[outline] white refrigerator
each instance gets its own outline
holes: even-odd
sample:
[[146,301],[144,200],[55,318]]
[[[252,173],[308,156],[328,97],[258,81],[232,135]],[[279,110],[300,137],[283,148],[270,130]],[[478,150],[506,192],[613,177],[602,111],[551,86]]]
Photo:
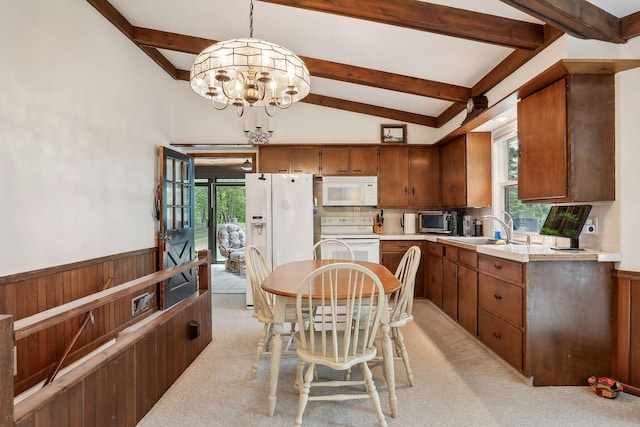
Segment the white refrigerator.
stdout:
[[[251,173],[245,175],[246,207],[246,244],[256,246],[264,255],[272,270],[282,264],[293,261],[306,260],[314,242],[313,221],[313,174],[283,174]],[[247,273],[247,281],[246,302],[248,306],[253,306],[253,301],[251,287]]]

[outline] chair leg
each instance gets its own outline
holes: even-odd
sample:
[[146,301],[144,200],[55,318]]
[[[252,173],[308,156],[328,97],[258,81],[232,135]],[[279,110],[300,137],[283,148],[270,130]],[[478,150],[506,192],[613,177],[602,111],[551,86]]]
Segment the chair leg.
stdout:
[[384,415],[382,411],[379,396],[372,378],[372,374],[366,362],[363,362],[361,365],[364,379],[365,383],[365,388],[369,393],[369,395],[376,411],[379,424],[379,427],[386,427],[387,425]]
[[264,351],[265,346],[270,339],[271,331],[270,324],[265,324],[260,338],[259,337],[256,353],[255,359],[252,368],[250,376],[251,379],[255,378],[256,373],[258,368],[259,361],[261,356]]
[[406,369],[406,371],[409,383],[412,387],[414,384],[414,377],[410,365],[409,361],[409,357],[403,336],[399,328],[394,328],[395,334],[394,332],[396,344]]
[[309,399],[310,385],[313,379],[315,367],[315,363],[310,363],[309,367],[308,367],[304,377],[304,382],[300,388],[299,393],[298,411],[295,420],[294,426],[297,427],[301,426],[303,414]]

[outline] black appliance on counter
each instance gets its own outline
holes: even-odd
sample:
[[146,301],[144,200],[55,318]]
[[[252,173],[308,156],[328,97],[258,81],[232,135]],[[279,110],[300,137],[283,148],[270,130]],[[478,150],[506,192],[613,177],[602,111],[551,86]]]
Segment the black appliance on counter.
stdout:
[[428,233],[452,235],[459,235],[461,229],[460,222],[461,217],[459,216],[457,211],[423,211],[418,213],[418,232],[423,233]]

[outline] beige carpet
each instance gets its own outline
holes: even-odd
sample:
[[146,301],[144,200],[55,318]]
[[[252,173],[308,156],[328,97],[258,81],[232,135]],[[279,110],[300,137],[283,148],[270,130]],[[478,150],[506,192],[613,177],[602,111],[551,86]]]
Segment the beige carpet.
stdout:
[[[485,348],[427,301],[419,300],[414,309],[415,321],[403,330],[408,343],[416,384],[409,388],[402,363],[396,362],[396,379],[399,411],[397,419],[390,417],[387,392],[379,365],[373,369],[382,404],[389,426],[640,426],[640,398],[623,393],[613,401],[593,395],[589,387],[530,387],[524,378]],[[295,415],[298,395],[293,390],[296,362],[294,356],[283,359],[278,388],[278,402],[275,417],[267,417],[267,405],[269,364],[268,357],[262,358],[256,379],[248,379],[261,326],[244,307],[244,295],[213,295],[213,341],[138,425],[145,426],[292,426]],[[343,402],[309,402],[303,418],[303,426],[374,426],[378,424],[369,400]],[[329,372],[320,371],[320,375],[329,375]]]

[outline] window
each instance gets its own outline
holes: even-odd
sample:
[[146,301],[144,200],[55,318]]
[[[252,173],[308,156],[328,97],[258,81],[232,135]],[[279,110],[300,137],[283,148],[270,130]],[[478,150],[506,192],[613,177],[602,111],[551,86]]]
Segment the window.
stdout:
[[496,216],[502,217],[501,213],[505,211],[512,216],[514,223],[514,232],[525,232],[538,233],[552,205],[546,204],[531,203],[523,204],[518,198],[518,157],[519,151],[517,131],[517,122],[514,121],[493,132],[494,150],[494,185],[496,189],[494,203]]

